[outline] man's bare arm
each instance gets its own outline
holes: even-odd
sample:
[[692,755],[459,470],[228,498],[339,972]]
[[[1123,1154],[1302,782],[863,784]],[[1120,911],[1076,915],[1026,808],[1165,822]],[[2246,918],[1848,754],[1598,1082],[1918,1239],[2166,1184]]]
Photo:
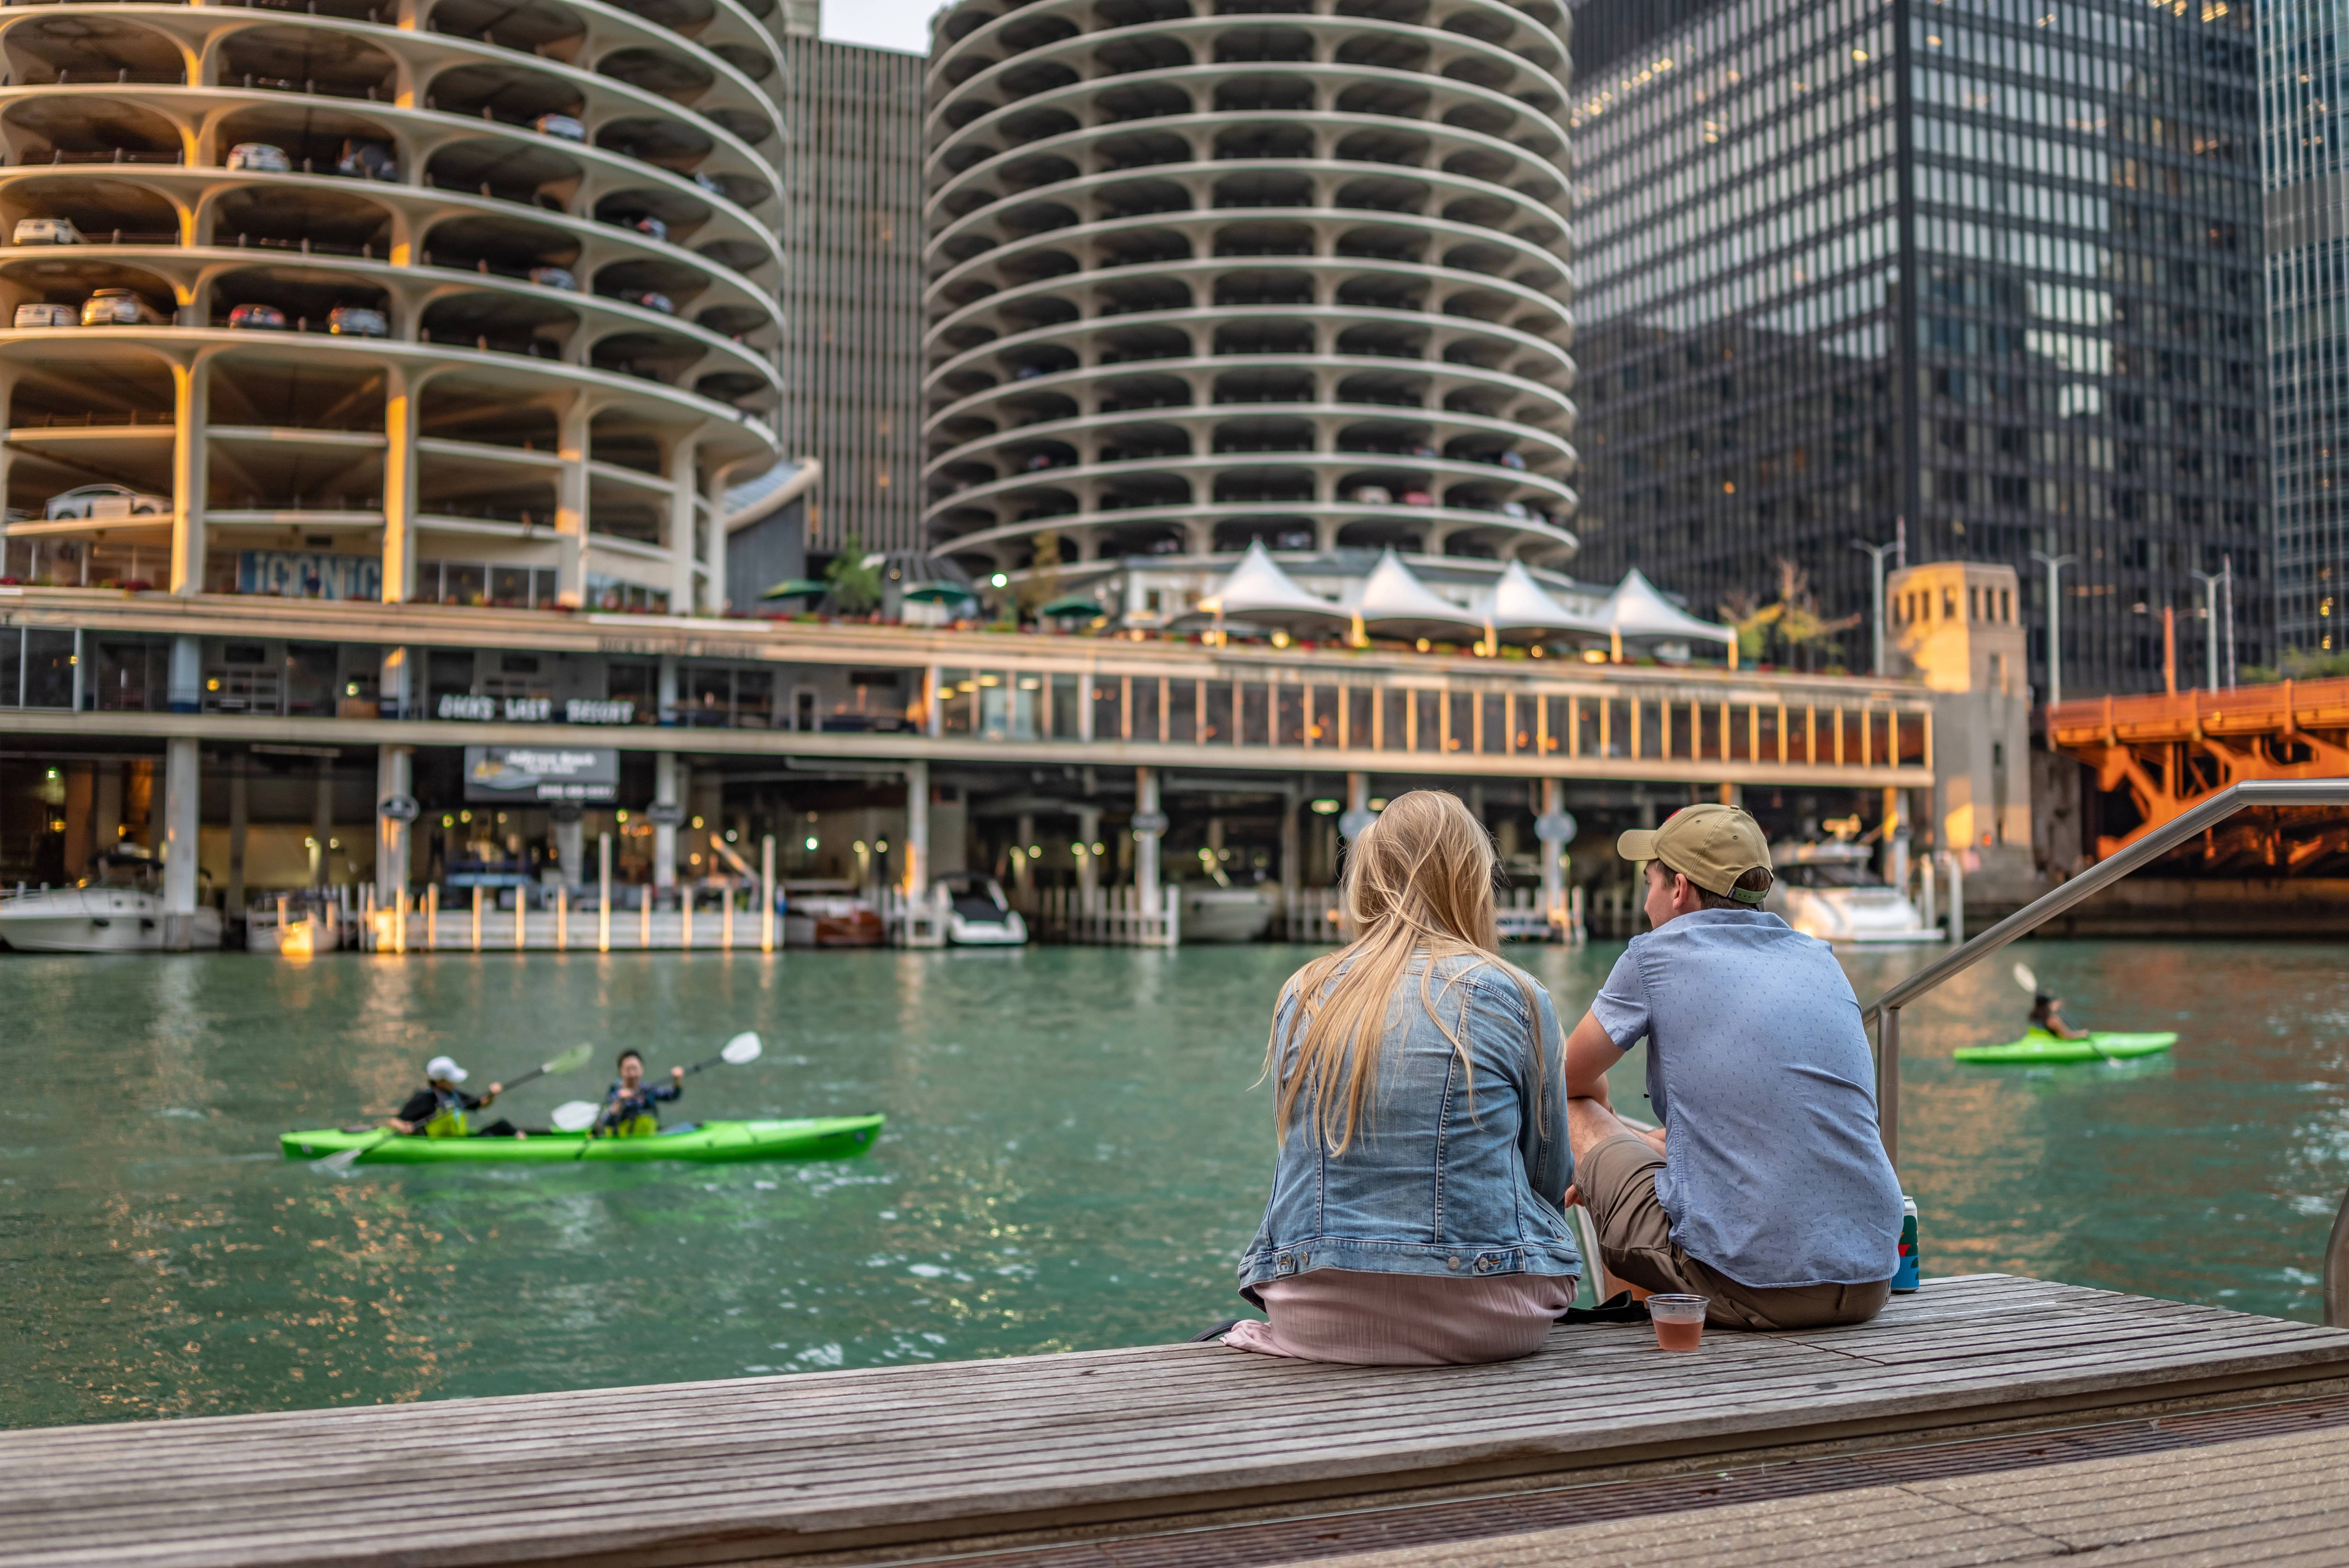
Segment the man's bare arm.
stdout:
[[1610,1104],[1606,1074],[1623,1056],[1592,1013],[1587,1012],[1568,1038],[1565,1055],[1567,1088],[1569,1098],[1594,1099],[1603,1105]]

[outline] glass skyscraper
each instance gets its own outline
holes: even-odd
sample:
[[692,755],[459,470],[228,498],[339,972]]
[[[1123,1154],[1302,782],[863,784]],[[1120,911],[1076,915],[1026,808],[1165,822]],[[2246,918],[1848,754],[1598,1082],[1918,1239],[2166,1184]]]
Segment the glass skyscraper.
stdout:
[[[2222,0],[2162,5],[2000,0],[1586,0],[1575,12],[1579,210],[1584,575],[1637,565],[1705,614],[1737,597],[1774,598],[1782,560],[1803,567],[1829,615],[1868,610],[1869,559],[1849,545],[1906,538],[1908,559],[2011,562],[2024,579],[2033,684],[2046,689],[2045,580],[2031,552],[2078,557],[2064,574],[2063,670],[2066,696],[2160,686],[2163,608],[2178,609],[2181,685],[2201,667],[2200,573],[2234,567],[2234,640],[2243,663],[2272,656],[2274,635],[2266,589],[2264,381],[2252,40],[2247,12]],[[1864,663],[1865,624],[1845,636],[1844,658]]]
[[2340,632],[2344,568],[2349,568],[2349,529],[2344,529],[2343,499],[2349,474],[2341,449],[2349,433],[2349,215],[2343,212],[2349,150],[2331,116],[2349,78],[2338,54],[2346,19],[2338,7],[2311,0],[2281,0],[2261,15],[2266,240],[2275,475],[2275,583],[2279,640],[2283,646],[2337,653],[2348,647]]

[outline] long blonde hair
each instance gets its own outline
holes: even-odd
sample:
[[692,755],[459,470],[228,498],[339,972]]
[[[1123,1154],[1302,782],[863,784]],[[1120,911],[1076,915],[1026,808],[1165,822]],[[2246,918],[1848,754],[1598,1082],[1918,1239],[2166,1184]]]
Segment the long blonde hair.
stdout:
[[[1494,903],[1495,853],[1487,832],[1455,795],[1438,790],[1415,790],[1399,797],[1350,845],[1340,895],[1359,934],[1350,946],[1308,964],[1289,982],[1299,1000],[1288,1036],[1297,1042],[1293,1061],[1287,1062],[1278,1022],[1268,1041],[1266,1071],[1277,1088],[1277,1129],[1286,1137],[1305,1095],[1313,1134],[1332,1155],[1343,1154],[1357,1131],[1364,1107],[1374,1096],[1388,1009],[1414,954],[1425,954],[1420,1002],[1469,1068],[1469,1047],[1436,1010],[1440,995],[1429,990],[1436,960],[1468,954],[1496,964],[1520,985],[1537,1034],[1540,1016],[1530,982],[1499,957]],[[1547,1042],[1536,1040],[1531,1050],[1537,1116]],[[1445,988],[1474,969],[1474,965],[1447,980]]]

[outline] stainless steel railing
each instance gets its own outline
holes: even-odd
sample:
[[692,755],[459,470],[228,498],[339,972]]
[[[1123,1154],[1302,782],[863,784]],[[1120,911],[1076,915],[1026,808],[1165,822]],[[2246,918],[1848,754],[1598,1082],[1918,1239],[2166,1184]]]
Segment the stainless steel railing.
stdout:
[[[1886,1153],[1897,1165],[1899,1109],[1899,1011],[1904,1006],[2186,841],[2249,808],[2349,806],[2349,779],[2240,781],[2203,801],[2002,921],[1920,971],[1894,985],[1863,1011],[1863,1021],[1878,1024],[1877,1059],[1880,1128]],[[2349,1195],[2331,1231],[2323,1265],[2325,1318],[2328,1325],[2349,1327]]]

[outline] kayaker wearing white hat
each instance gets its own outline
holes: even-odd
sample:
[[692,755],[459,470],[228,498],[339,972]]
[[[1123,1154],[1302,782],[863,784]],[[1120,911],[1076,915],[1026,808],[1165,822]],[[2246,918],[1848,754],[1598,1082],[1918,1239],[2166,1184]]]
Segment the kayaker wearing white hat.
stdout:
[[477,1097],[464,1092],[460,1087],[470,1075],[448,1055],[435,1057],[426,1066],[427,1086],[414,1093],[387,1125],[398,1133],[409,1136],[419,1132],[433,1138],[477,1136],[516,1136],[516,1130],[502,1119],[474,1133],[468,1128],[467,1113],[489,1107],[502,1091],[502,1084],[492,1083],[484,1094]]

